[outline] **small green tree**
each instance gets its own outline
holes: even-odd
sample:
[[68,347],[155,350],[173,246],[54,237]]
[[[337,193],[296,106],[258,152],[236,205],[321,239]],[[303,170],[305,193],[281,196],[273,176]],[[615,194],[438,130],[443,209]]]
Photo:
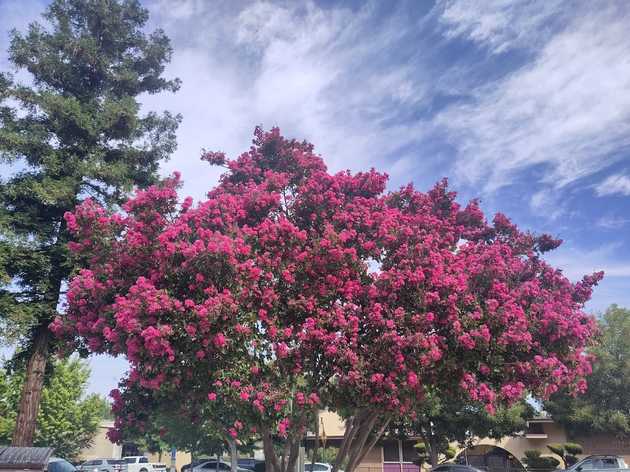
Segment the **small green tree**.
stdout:
[[156,181],[159,162],[175,150],[175,133],[180,117],[169,114],[140,113],[139,95],[178,90],[179,80],[166,80],[161,76],[172,52],[168,38],[159,30],[148,35],[145,30],[149,12],[136,0],[52,0],[46,10],[43,23],[32,23],[25,34],[12,30],[8,59],[17,71],[30,73],[31,83],[23,84],[0,72],[0,162],[7,170],[0,180],[0,334],[19,341],[26,372],[13,441],[16,446],[32,445],[46,367],[53,346],[49,325],[56,315],[63,287],[72,270],[67,248],[68,234],[63,215],[89,196],[107,206],[120,203],[126,192],[137,186],[144,187]]
[[428,389],[427,393],[419,407],[415,410],[416,416],[415,420],[396,424],[392,427],[390,432],[400,437],[409,437],[418,436],[422,438],[421,446],[416,448],[421,456],[426,456],[424,460],[434,466],[443,460],[452,458],[450,444],[455,442],[468,446],[475,437],[488,437],[496,439],[514,434],[525,429],[527,423],[527,419],[533,416],[533,409],[527,402],[520,402],[509,408],[501,407],[492,415],[485,410],[483,405],[474,402],[462,395],[450,394]]
[[560,462],[556,458],[549,456],[542,456],[541,451],[537,450],[527,450],[524,452],[525,456],[521,460],[527,467],[528,470],[534,472],[547,472],[556,469]]
[[588,378],[588,388],[585,394],[575,397],[570,395],[565,391],[560,391],[544,404],[544,408],[556,421],[565,426],[570,435],[600,433],[610,433],[623,437],[630,437],[630,310],[613,305],[607,309],[599,323],[600,327],[599,343],[591,352],[596,359],[593,365],[593,373]]
[[[328,446],[319,450],[318,455],[315,462],[333,464],[337,456],[339,449],[335,447]],[[313,462],[313,450],[309,450],[307,454],[307,463]],[[340,466],[343,470],[348,462],[342,462]]]
[[[416,461],[413,462],[420,466],[426,463],[431,463],[431,451],[424,442],[420,442],[413,446],[418,453],[418,457]],[[438,454],[436,459],[438,463],[451,460],[457,455],[457,451],[449,445],[445,445],[436,450],[437,454]]]
[[[34,445],[55,447],[55,454],[71,460],[75,459],[82,451],[90,446],[98,429],[101,420],[108,414],[110,407],[106,400],[95,394],[85,396],[90,373],[89,368],[84,361],[76,358],[53,362],[52,371],[42,393],[42,400],[37,419],[37,427],[34,438]],[[0,444],[9,442],[14,432],[17,415],[17,407],[25,375],[21,372],[10,374],[1,369],[0,374]]]
[[582,454],[583,450],[582,446],[578,444],[574,443],[566,443],[562,444],[551,444],[546,446],[550,451],[559,456],[562,462],[563,467],[566,468],[574,464],[578,461],[577,455]]

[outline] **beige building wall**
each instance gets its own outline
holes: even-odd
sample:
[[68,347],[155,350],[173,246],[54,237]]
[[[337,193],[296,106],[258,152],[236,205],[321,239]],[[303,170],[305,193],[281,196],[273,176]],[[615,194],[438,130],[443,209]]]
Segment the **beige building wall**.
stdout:
[[342,437],[345,432],[345,423],[336,413],[325,410],[319,412],[320,418],[320,430],[323,425],[323,428],[327,437]]
[[106,435],[109,429],[113,427],[113,422],[109,421],[103,421],[100,425],[91,447],[85,450],[79,455],[79,459],[83,461],[100,458],[121,458],[122,447],[111,442]]
[[509,452],[513,455],[520,461],[524,456],[525,451],[534,449],[542,451],[542,456],[552,456],[558,459],[560,458],[546,448],[547,444],[562,443],[567,442],[567,437],[562,427],[555,423],[551,422],[543,422],[544,434],[539,437],[536,435],[528,435],[513,437],[505,437],[498,441],[487,438],[480,439],[476,444],[483,445],[492,445],[501,447]]
[[[175,467],[179,472],[183,466],[191,463],[191,454],[183,451],[177,451],[176,456]],[[169,468],[171,464],[170,456],[170,452],[164,451],[161,456],[158,454],[145,454],[149,459],[150,462],[163,463]]]
[[383,456],[382,447],[374,447],[366,456],[363,461],[359,464],[357,468],[357,472],[383,472]]

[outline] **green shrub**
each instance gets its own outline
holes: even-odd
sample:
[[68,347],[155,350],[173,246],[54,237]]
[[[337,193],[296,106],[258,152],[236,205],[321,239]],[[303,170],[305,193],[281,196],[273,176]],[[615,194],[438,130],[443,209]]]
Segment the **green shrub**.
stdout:
[[551,471],[557,468],[560,463],[556,458],[548,456],[542,456],[541,451],[537,450],[528,450],[524,452],[525,456],[522,458],[522,462],[526,465],[528,469],[538,472],[542,472]]
[[583,449],[581,445],[574,443],[564,443],[564,448],[568,454],[575,456],[583,453]]

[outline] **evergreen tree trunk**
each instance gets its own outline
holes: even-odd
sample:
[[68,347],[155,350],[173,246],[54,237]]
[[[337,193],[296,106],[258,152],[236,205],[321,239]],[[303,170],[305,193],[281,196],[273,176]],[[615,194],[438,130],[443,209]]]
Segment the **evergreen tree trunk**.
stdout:
[[37,418],[44,385],[46,367],[49,360],[49,346],[53,336],[48,326],[56,315],[63,280],[68,276],[67,269],[64,265],[64,253],[67,242],[66,221],[61,217],[55,243],[50,250],[51,273],[49,272],[50,290],[45,297],[49,304],[49,309],[43,312],[39,319],[39,323],[34,332],[34,339],[26,369],[24,385],[21,394],[15,431],[12,440],[12,446],[32,447],[37,423]]
[[47,327],[39,327],[35,340],[32,352],[27,365],[26,376],[21,395],[15,431],[12,440],[12,446],[32,446],[33,442],[39,408],[44,382],[44,378],[46,366],[48,359],[48,347],[50,339],[50,334]]

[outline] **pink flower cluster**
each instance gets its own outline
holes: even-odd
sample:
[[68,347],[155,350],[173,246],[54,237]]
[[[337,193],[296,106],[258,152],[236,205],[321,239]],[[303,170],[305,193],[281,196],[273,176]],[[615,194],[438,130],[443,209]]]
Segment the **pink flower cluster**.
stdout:
[[[253,147],[233,161],[221,153],[204,153],[204,159],[228,168],[205,202],[177,204],[178,176],[136,194],[124,207],[125,213],[111,214],[88,200],[65,218],[76,239],[71,247],[84,267],[69,284],[67,313],[53,322],[52,330],[69,341],[70,347],[127,356],[133,368],[131,382],[176,398],[183,383],[191,393],[206,402],[228,401],[247,424],[272,428],[281,435],[303,426],[308,412],[321,407],[352,409],[368,408],[405,415],[422,397],[425,384],[466,391],[472,400],[485,403],[490,412],[498,402],[513,402],[527,393],[546,396],[564,385],[581,391],[591,363],[584,353],[596,328],[582,308],[602,274],[594,274],[574,285],[539,256],[559,245],[561,241],[520,231],[501,213],[488,223],[476,201],[460,207],[444,179],[426,194],[409,185],[393,192],[385,192],[387,176],[376,172],[330,174],[309,143],[283,139],[276,128],[266,133],[257,128]],[[230,422],[231,434],[246,430]]]

